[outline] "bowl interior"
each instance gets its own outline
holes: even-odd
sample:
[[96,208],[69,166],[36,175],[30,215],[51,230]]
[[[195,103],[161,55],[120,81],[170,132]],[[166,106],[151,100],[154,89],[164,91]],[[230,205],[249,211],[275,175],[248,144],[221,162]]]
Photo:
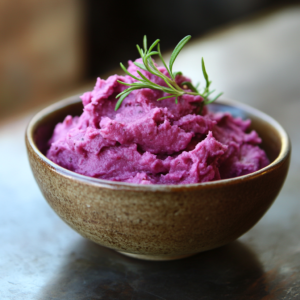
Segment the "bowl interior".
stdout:
[[52,110],[51,109],[39,118],[36,123],[33,129],[33,140],[39,150],[45,155],[49,147],[48,142],[52,135],[56,124],[63,121],[67,115],[76,116],[80,116],[83,111],[83,106],[79,97],[77,102],[71,103],[65,105],[61,105],[59,108]]
[[[245,109],[242,107],[229,105],[225,103],[217,103],[209,104],[209,109],[212,111],[226,111],[231,113],[235,117],[239,117],[243,119],[251,119],[252,123],[249,131],[256,130],[262,140],[261,148],[265,150],[270,161],[273,162],[278,156],[281,150],[282,144],[282,139],[277,129],[265,115],[254,109]],[[83,106],[79,97],[73,97],[73,101],[59,105],[52,106],[39,116],[32,130],[33,136],[33,140],[39,150],[45,155],[49,147],[48,141],[51,137],[56,124],[63,121],[67,115],[76,116],[80,116],[83,110]]]

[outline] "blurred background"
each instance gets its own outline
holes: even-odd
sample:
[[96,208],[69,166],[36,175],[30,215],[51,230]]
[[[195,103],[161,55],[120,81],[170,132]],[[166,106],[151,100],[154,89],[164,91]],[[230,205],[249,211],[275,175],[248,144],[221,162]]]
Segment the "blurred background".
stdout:
[[183,36],[190,34],[195,38],[226,25],[279,7],[295,1],[271,0],[192,0],[180,1],[176,0],[128,1],[112,0],[108,1],[90,0],[0,0],[0,117],[1,121],[12,115],[30,109],[35,105],[47,104],[47,102],[57,100],[69,93],[75,93],[83,86],[92,84],[97,76],[107,77],[110,73],[119,71],[119,62],[125,62],[129,59],[137,59],[136,43],[142,44],[142,36],[146,33],[150,41],[160,38],[162,42],[162,53],[172,49]]

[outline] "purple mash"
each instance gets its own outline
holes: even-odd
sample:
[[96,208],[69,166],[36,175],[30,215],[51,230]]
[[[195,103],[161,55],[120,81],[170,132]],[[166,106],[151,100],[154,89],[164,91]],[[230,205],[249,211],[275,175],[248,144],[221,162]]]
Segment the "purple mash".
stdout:
[[[49,142],[50,148],[47,153],[48,158],[62,167],[84,175],[109,180],[143,184],[182,184],[197,183],[235,177],[253,172],[267,165],[269,161],[264,151],[257,146],[262,141],[255,131],[246,132],[250,125],[250,121],[232,117],[229,113],[217,113],[209,112],[205,106],[200,116],[199,105],[203,100],[201,96],[183,95],[176,105],[173,98],[157,101],[157,99],[167,95],[161,91],[149,89],[134,90],[125,99],[119,109],[115,112],[116,96],[126,88],[116,80],[132,83],[136,80],[127,75],[123,76],[114,75],[105,80],[98,78],[93,91],[84,93],[81,98],[84,106],[84,111],[80,117],[67,116],[63,122],[56,125],[53,135]],[[128,71],[138,77],[137,70],[141,71],[150,80],[161,85],[165,85],[164,80],[138,68],[130,60]],[[179,74],[175,79],[178,84],[191,80]],[[166,75],[168,74],[164,67],[157,68]]]

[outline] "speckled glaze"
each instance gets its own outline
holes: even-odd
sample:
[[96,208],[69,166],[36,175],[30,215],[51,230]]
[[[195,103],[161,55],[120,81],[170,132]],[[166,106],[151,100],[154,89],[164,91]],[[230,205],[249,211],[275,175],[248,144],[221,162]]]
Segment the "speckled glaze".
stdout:
[[235,178],[206,183],[185,185],[140,185],[108,181],[84,176],[65,169],[55,164],[45,157],[45,143],[49,138],[56,123],[63,120],[67,114],[81,115],[82,105],[78,96],[74,96],[48,107],[36,115],[30,122],[26,131],[26,143],[29,160],[34,176],[44,196],[52,208],[66,223],[83,236],[99,244],[116,250],[124,254],[137,258],[155,260],[166,260],[180,258],[221,246],[236,239],[250,229],[264,214],[274,201],[282,186],[288,171],[290,156],[290,143],[286,132],[274,119],[255,109],[231,100],[221,100],[211,106],[212,110],[229,110],[233,115],[252,119],[252,126],[263,139],[263,147],[272,162],[266,167],[254,173]]

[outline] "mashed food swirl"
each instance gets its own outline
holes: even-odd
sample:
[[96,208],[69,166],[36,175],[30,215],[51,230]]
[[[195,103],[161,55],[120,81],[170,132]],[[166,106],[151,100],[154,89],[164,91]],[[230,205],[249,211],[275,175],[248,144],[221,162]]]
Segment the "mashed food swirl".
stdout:
[[[47,153],[48,158],[59,165],[74,172],[88,176],[109,180],[143,184],[182,184],[197,183],[235,177],[253,172],[267,165],[269,161],[264,151],[257,146],[262,141],[255,131],[246,132],[250,125],[250,120],[243,120],[222,112],[215,113],[208,111],[205,106],[199,116],[199,107],[203,100],[200,96],[184,95],[179,98],[178,104],[171,98],[160,101],[156,100],[166,95],[162,91],[147,89],[134,90],[125,99],[119,109],[115,112],[116,96],[126,88],[116,80],[130,83],[134,81],[133,77],[113,75],[106,80],[98,78],[93,91],[84,93],[81,98],[85,109],[80,117],[67,116],[64,121],[56,126],[52,137],[49,142],[50,147]],[[148,72],[140,69],[130,61],[128,71],[138,77],[137,69],[150,80],[161,85],[165,85],[164,81]],[[177,85],[190,80],[179,74],[176,78]],[[161,72],[168,74],[164,67],[158,67]]]

